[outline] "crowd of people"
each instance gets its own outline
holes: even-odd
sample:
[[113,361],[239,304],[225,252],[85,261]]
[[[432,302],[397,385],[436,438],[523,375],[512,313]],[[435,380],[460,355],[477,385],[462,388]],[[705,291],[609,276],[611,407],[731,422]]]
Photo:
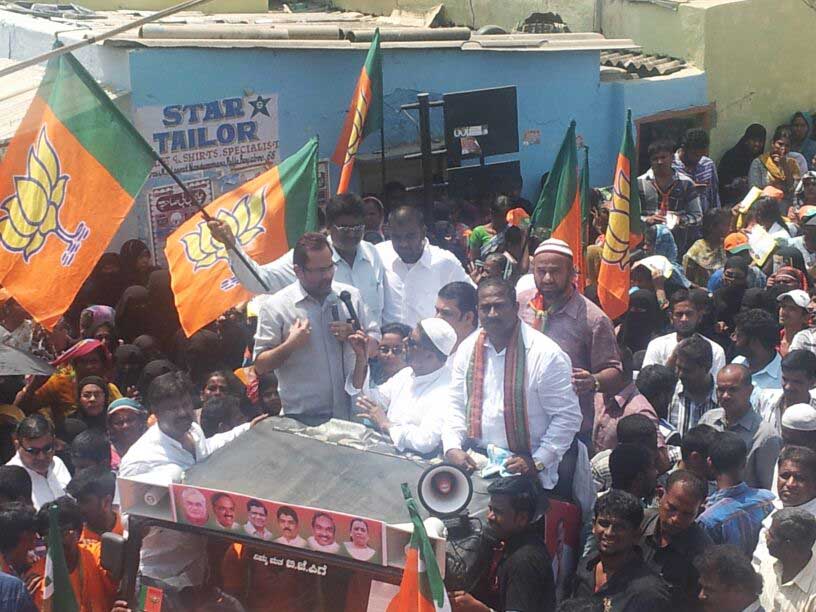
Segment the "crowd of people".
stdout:
[[[169,483],[265,419],[293,418],[311,425],[334,419],[353,421],[377,431],[398,451],[443,459],[469,472],[495,467],[485,527],[499,543],[484,575],[471,590],[449,593],[454,611],[618,610],[816,611],[816,170],[816,149],[808,114],[796,113],[789,125],[775,128],[766,153],[766,129],[754,124],[717,165],[708,155],[708,133],[689,129],[681,143],[655,141],[647,148],[651,165],[637,182],[645,231],[631,261],[629,309],[614,321],[603,310],[597,290],[611,195],[596,189],[583,253],[548,235],[548,228],[530,227],[531,203],[520,196],[521,180],[473,202],[439,200],[430,219],[402,187],[392,182],[380,196],[334,196],[321,211],[321,231],[302,235],[290,253],[263,265],[247,257],[226,223],[209,221],[212,237],[227,246],[232,273],[255,297],[188,338],[180,329],[168,271],[157,267],[147,245],[135,239],[103,256],[59,324],[49,332],[36,325],[8,293],[2,296],[0,342],[49,359],[56,371],[48,376],[0,376],[0,604],[2,610],[35,610],[43,604],[44,551],[51,507],[56,503],[69,576],[81,611],[127,610],[100,559],[100,534],[127,530],[118,508],[116,475]],[[242,610],[241,588],[228,579],[241,551],[219,558],[191,533],[152,527],[143,537],[139,575],[140,583],[160,587],[175,609]],[[582,520],[574,554],[549,554],[542,523],[547,499],[572,503]]]

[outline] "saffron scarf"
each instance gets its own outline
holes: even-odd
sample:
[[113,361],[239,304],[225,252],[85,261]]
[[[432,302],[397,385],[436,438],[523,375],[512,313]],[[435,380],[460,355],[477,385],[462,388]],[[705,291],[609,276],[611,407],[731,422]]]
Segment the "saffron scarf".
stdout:
[[[506,348],[503,385],[504,395],[504,421],[509,450],[513,452],[530,454],[531,448],[525,389],[526,354],[519,321]],[[482,436],[482,417],[483,411],[487,334],[483,329],[479,334],[466,373],[466,384],[467,396],[466,413],[468,425],[468,438],[479,440]]]

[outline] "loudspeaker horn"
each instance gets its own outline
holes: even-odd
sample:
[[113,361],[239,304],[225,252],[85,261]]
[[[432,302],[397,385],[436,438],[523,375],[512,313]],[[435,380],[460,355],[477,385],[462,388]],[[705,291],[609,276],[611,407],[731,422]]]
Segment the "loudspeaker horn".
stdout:
[[469,475],[459,467],[449,463],[443,463],[427,468],[420,477],[417,488],[419,500],[429,513],[435,516],[446,517],[459,514],[466,509],[472,498],[473,488]]

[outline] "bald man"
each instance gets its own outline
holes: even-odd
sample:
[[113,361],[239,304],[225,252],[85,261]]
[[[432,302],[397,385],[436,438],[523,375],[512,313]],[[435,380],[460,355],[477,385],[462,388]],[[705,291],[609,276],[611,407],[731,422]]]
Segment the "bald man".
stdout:
[[745,481],[750,487],[770,489],[772,485],[775,464],[782,446],[782,438],[776,431],[774,426],[767,422],[752,408],[750,399],[753,389],[750,370],[743,365],[731,364],[720,370],[716,379],[717,397],[720,408],[710,410],[704,414],[700,420],[700,424],[709,425],[720,431],[733,431],[741,437],[749,450],[746,464]]
[[385,282],[383,323],[404,323],[413,329],[421,320],[435,316],[435,304],[439,290],[449,283],[458,281],[472,284],[460,262],[452,253],[430,244],[426,237],[426,228],[421,209],[409,206],[402,206],[390,213],[388,220],[391,240],[376,245],[376,249],[385,267]]

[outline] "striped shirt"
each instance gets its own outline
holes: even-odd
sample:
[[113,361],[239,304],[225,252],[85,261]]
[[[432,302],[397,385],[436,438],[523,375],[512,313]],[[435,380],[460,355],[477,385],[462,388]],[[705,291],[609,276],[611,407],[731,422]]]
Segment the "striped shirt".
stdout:
[[697,185],[702,213],[711,208],[720,208],[719,187],[719,182],[716,167],[712,159],[706,156],[701,157],[696,166],[692,167],[686,166],[680,157],[679,152],[675,154],[672,166],[677,173],[690,179]]
[[697,425],[703,414],[710,410],[718,407],[716,392],[716,388],[712,378],[710,394],[702,401],[698,402],[685,393],[682,382],[678,380],[675,392],[668,409],[668,422],[684,437],[689,429]]
[[707,498],[704,510],[696,520],[716,544],[730,544],[738,547],[748,555],[752,555],[757,543],[763,520],[773,511],[774,494],[767,490],[749,487],[744,481],[737,485],[719,490]]

